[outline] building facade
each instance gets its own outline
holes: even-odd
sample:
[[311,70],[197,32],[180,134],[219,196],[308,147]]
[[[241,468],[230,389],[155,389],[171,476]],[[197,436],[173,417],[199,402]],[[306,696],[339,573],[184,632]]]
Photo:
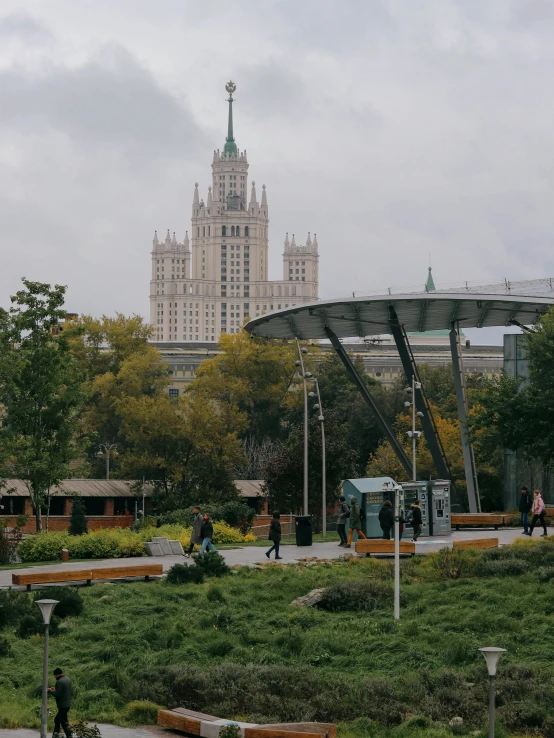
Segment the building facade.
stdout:
[[240,152],[235,142],[233,128],[233,94],[237,86],[230,82],[225,86],[228,93],[228,132],[223,151],[214,151],[212,162],[212,177],[205,201],[200,197],[199,184],[195,184],[192,206],[191,235],[187,232],[182,242],[168,231],[164,240],[160,240],[156,231],[153,241],[150,293],[150,319],[155,331],[155,342],[217,342],[221,333],[237,333],[247,317],[258,316],[273,309],[279,309],[318,300],[318,238],[309,234],[305,244],[297,245],[294,235],[285,238],[283,257],[283,278],[279,281],[268,281],[269,215],[266,187],[262,184],[260,200],[254,180],[249,188],[248,174],[249,166],[246,151]]

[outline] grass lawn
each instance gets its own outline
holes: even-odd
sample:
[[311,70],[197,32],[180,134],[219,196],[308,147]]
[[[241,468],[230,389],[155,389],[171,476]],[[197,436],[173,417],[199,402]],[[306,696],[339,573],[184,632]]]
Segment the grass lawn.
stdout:
[[[443,738],[482,729],[486,721],[488,680],[479,647],[494,645],[509,650],[500,663],[498,678],[498,717],[516,735],[527,731],[554,736],[554,587],[545,568],[516,566],[504,561],[490,561],[494,576],[474,576],[475,565],[491,554],[465,554],[445,564],[438,554],[403,562],[401,621],[393,621],[391,600],[378,592],[391,586],[392,564],[363,558],[335,564],[266,566],[260,571],[242,567],[229,576],[202,584],[170,585],[165,582],[99,585],[79,590],[85,604],[82,615],[61,620],[59,634],[50,639],[50,668],[60,665],[75,683],[74,717],[132,725],[155,714],[155,705],[184,706],[218,715],[257,722],[315,720],[338,722],[342,738]],[[19,638],[7,627],[0,632],[0,727],[38,727],[42,655],[42,637]],[[292,607],[291,601],[317,587],[328,587],[341,582],[366,609],[338,611]],[[551,560],[554,577],[554,546],[553,542],[532,545]],[[449,719],[461,715],[465,728],[461,731],[448,728]],[[528,547],[514,546],[516,558]],[[378,588],[369,597],[366,588]]]
[[[249,547],[269,547],[272,545],[266,537],[255,541],[236,544],[224,544],[217,547],[223,549]],[[313,534],[313,538],[312,539],[314,543],[329,542],[338,544],[340,540],[338,534],[334,531],[329,531],[325,537],[320,533]],[[294,534],[290,536],[282,536],[281,545],[295,545],[296,543],[295,535]]]

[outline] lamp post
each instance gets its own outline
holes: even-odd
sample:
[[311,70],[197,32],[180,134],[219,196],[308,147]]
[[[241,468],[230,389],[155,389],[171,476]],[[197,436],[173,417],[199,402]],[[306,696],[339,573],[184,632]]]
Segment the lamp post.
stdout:
[[412,430],[407,433],[408,437],[412,439],[412,475],[413,481],[417,481],[416,460],[416,440],[421,436],[421,432],[416,430],[416,417],[423,417],[423,413],[416,411],[416,405],[415,394],[416,390],[420,390],[422,386],[420,382],[416,382],[414,374],[412,377],[412,386],[407,388],[406,391],[411,393],[411,401],[406,401],[404,404],[406,408],[411,407],[412,409]]
[[495,734],[495,682],[497,666],[499,660],[502,654],[506,653],[506,649],[494,647],[479,648],[486,661],[489,677],[489,729],[488,734],[489,738],[494,738]]
[[395,521],[394,532],[394,588],[394,619],[399,621],[400,617],[400,546],[399,531],[400,509],[400,494],[402,487],[393,481],[383,483],[383,489],[386,491],[394,490],[394,517]]
[[106,461],[106,480],[110,480],[110,456],[111,452],[117,448],[117,444],[111,444],[107,443],[105,444],[100,444],[100,450],[97,454],[97,457],[100,458],[105,457]]
[[49,626],[52,613],[59,601],[46,599],[41,600],[37,600],[36,603],[40,608],[42,614],[44,626],[44,646],[43,669],[42,699],[41,720],[41,725],[40,738],[47,738],[47,696],[48,674],[48,657],[49,635]]
[[318,419],[321,425],[322,447],[322,534],[325,539],[327,530],[326,525],[326,450],[323,409],[320,394],[318,381],[315,377],[314,379],[316,394],[310,391],[309,396],[313,397],[317,396],[317,404],[314,405],[314,410],[318,410]]
[[304,347],[301,348],[298,339],[296,341],[299,359],[294,363],[300,368],[303,381],[304,395],[304,469],[303,492],[303,514],[308,516],[308,396],[306,379],[312,377],[311,373],[306,373],[304,366],[303,355],[309,351]]

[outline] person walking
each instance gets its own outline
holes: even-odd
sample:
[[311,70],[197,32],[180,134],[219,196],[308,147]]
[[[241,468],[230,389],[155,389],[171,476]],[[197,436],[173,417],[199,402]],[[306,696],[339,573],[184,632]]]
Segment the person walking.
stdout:
[[411,520],[412,524],[413,532],[412,542],[416,542],[419,536],[421,535],[423,518],[422,517],[422,511],[418,501],[411,505]]
[[53,673],[56,680],[56,686],[47,689],[55,697],[57,708],[57,713],[54,720],[54,727],[53,738],[61,737],[60,727],[62,727],[67,738],[72,738],[72,734],[68,719],[68,714],[71,707],[71,700],[72,684],[68,677],[65,676],[61,668],[56,668]]
[[280,520],[280,511],[273,511],[273,517],[270,523],[269,540],[273,541],[273,545],[266,553],[267,558],[269,559],[272,552],[275,551],[275,559],[279,560],[283,558],[279,556],[279,550],[281,538],[282,536]]
[[400,508],[399,523],[399,541],[401,541],[405,527],[404,509]]
[[390,500],[386,500],[383,505],[379,513],[379,521],[383,534],[383,539],[390,540],[391,538],[391,531],[394,525],[394,513],[392,503]]
[[350,496],[350,516],[349,521],[350,525],[347,542],[344,547],[347,548],[351,548],[352,539],[354,530],[356,529],[359,539],[366,539],[366,536],[361,528],[362,523],[361,518],[361,511],[356,496]]
[[545,520],[546,511],[544,502],[540,492],[537,488],[534,493],[532,508],[533,517],[529,531],[526,535],[532,536],[534,528],[539,521],[543,528],[543,533],[541,537],[548,536]]
[[521,491],[519,503],[520,521],[524,529],[523,533],[527,536],[529,528],[528,515],[532,508],[533,501],[527,487],[523,486],[521,489]]
[[205,513],[203,517],[203,522],[201,528],[201,533],[202,545],[200,550],[199,555],[204,555],[207,549],[214,551],[218,551],[215,547],[212,542],[213,534],[213,525],[209,513]]
[[184,554],[185,557],[190,557],[194,548],[195,544],[201,544],[202,540],[201,531],[204,519],[199,506],[194,506],[194,514],[190,542],[188,550]]
[[339,546],[345,546],[347,543],[346,524],[350,516],[350,508],[346,501],[345,496],[341,495],[339,499],[339,515],[337,525],[337,530],[340,540]]

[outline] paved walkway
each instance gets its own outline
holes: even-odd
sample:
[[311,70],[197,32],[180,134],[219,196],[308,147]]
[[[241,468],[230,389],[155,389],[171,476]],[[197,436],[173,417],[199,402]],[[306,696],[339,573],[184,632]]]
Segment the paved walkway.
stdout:
[[[92,562],[68,562],[44,566],[24,567],[0,571],[0,589],[11,586],[13,572],[29,572],[54,571],[60,568],[64,570],[76,570],[92,566],[96,568],[107,568],[118,564],[127,565],[154,563],[162,563],[165,572],[176,563],[190,563],[191,559],[185,559],[181,556],[165,556],[161,557],[148,557],[100,560]],[[416,545],[416,554],[423,554],[438,550],[443,547],[452,545],[453,540],[470,540],[478,538],[498,537],[500,544],[509,544],[522,535],[521,529],[502,529],[497,531],[491,530],[463,530],[439,539],[434,538],[420,539]],[[316,543],[309,547],[298,547],[294,545],[285,545],[281,547],[282,564],[293,563],[305,558],[326,559],[338,558],[346,552],[334,541],[327,543]],[[261,563],[267,563],[265,548],[253,546],[221,551],[229,566],[238,565],[250,566]],[[350,552],[355,552],[353,546]]]
[[[164,736],[167,738],[172,735],[171,731],[165,731],[161,729],[154,728],[135,728],[131,729],[108,725],[97,724],[103,738],[154,738]],[[0,729],[0,738],[37,738],[40,734],[40,730],[16,729]]]

